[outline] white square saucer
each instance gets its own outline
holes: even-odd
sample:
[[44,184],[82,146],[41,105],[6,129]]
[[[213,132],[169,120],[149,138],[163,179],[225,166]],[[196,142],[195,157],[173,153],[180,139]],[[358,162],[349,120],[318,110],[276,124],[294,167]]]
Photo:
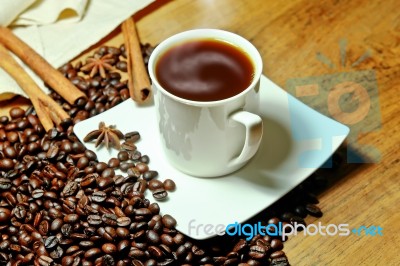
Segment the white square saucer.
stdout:
[[[74,127],[74,132],[82,142],[85,135],[92,130],[97,129],[99,122],[103,121],[108,125],[114,125],[124,133],[132,131],[139,131],[141,139],[137,144],[138,150],[150,157],[150,168],[159,172],[159,179],[164,180],[168,178],[173,179],[177,185],[177,189],[170,193],[167,200],[159,203],[162,214],[170,214],[178,221],[177,230],[195,239],[206,239],[214,236],[228,224],[244,222],[276,201],[309,176],[326,161],[345,139],[349,132],[349,128],[315,111],[287,93],[267,78],[262,75],[260,94],[261,92],[260,115],[263,119],[264,127],[264,136],[259,150],[255,156],[246,166],[234,173],[223,177],[213,178],[201,178],[189,176],[180,172],[168,164],[160,145],[156,115],[153,105],[140,106],[130,99],[107,111],[96,116],[78,123]],[[93,143],[83,143],[87,148],[96,152],[99,160],[106,162],[119,153],[114,149],[96,149]],[[151,195],[145,195],[150,201],[155,201]]]

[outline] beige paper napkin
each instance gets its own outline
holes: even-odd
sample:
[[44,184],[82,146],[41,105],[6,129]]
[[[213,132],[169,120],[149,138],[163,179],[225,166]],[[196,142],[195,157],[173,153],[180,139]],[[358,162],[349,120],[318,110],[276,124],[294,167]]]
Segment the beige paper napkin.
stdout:
[[42,25],[49,24],[53,23],[57,21],[60,23],[66,23],[77,22],[83,17],[88,0],[64,0],[60,1],[48,0],[36,0],[27,10],[20,14],[16,20],[12,24],[13,26],[20,25]]
[[1,4],[0,13],[0,25],[4,26],[8,26],[9,25],[23,12],[37,0],[2,0]]
[[[77,22],[73,23],[69,23],[58,21],[52,24],[27,26],[28,27],[16,27],[12,29],[14,33],[27,43],[47,60],[52,65],[57,68],[67,62],[92,45],[96,43],[117,27],[127,18],[155,0],[125,0],[121,1],[99,0],[90,0],[87,4],[82,18]],[[26,95],[12,79],[0,68],[0,101],[8,98],[15,93],[26,97]],[[31,72],[33,78],[44,91],[48,92],[43,83],[37,76]],[[18,0],[6,0],[9,1],[20,1]],[[44,0],[47,1],[56,1],[54,0]],[[25,69],[29,68],[24,65]]]

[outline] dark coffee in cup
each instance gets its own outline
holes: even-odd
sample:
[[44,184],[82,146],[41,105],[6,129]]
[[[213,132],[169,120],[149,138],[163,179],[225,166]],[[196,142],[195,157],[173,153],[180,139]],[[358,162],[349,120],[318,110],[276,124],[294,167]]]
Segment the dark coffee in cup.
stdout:
[[251,84],[254,74],[254,67],[253,63],[246,52],[234,45],[227,42],[216,39],[198,39],[184,42],[170,48],[162,54],[156,64],[155,73],[158,81],[165,90],[178,97],[194,101],[216,101],[226,99],[236,95],[245,90]]

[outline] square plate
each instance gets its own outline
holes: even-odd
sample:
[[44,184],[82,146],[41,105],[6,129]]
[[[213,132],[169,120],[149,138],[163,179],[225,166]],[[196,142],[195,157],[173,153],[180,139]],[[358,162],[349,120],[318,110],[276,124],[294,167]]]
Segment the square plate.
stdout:
[[[169,164],[163,153],[158,134],[158,127],[154,105],[140,106],[130,99],[109,110],[91,118],[78,123],[74,127],[74,132],[81,141],[88,132],[97,128],[100,121],[104,121],[108,125],[114,125],[124,133],[132,131],[139,131],[141,139],[137,144],[138,150],[150,157],[149,169],[159,171],[159,180],[174,179],[178,189],[170,193],[166,201],[159,202],[162,214],[171,214],[178,222],[176,228],[181,232],[195,239],[205,239],[214,236],[227,225],[236,222],[244,222],[276,201],[305,179],[326,161],[345,139],[349,132],[349,128],[317,112],[290,95],[264,76],[261,77],[261,92],[260,115],[263,119],[264,134],[260,149],[252,160],[240,170],[227,176],[215,178],[201,178],[189,176],[178,171]],[[84,143],[88,149],[95,151],[100,161],[106,162],[119,153],[115,149],[95,148],[93,143]],[[148,199],[155,201],[152,196],[145,194]]]

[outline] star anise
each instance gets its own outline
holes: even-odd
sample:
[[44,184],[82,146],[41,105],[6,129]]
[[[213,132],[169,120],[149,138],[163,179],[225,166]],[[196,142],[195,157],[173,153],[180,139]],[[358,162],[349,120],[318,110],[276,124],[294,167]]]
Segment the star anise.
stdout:
[[93,140],[96,139],[95,146],[96,147],[97,147],[103,143],[104,143],[107,148],[111,147],[112,146],[118,150],[120,150],[121,146],[120,143],[120,139],[123,139],[124,137],[123,133],[117,129],[113,126],[109,126],[107,127],[104,122],[100,122],[99,124],[99,128],[88,133],[83,140],[84,142],[88,142]]
[[100,54],[96,54],[92,57],[87,58],[86,63],[85,65],[81,67],[81,70],[86,72],[90,71],[89,77],[93,77],[99,73],[102,78],[106,78],[106,70],[110,70],[109,71],[113,70],[113,68],[112,64],[114,63],[115,59],[113,58],[113,54],[107,54],[103,56],[99,55]]

